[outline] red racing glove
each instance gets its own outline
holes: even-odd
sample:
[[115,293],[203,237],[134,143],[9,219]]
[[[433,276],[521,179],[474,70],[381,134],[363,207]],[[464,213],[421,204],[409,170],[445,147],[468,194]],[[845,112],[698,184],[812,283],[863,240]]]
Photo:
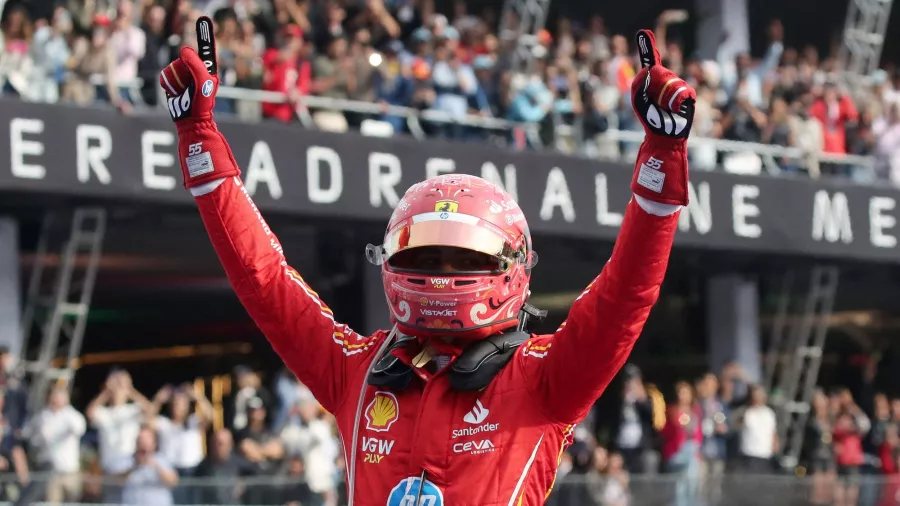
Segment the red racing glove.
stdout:
[[645,136],[637,157],[631,188],[634,194],[649,200],[664,204],[677,205],[688,205],[688,175],[687,140],[692,126],[697,92],[674,73],[661,65],[659,52],[656,47],[655,38],[651,30],[641,30],[635,35],[642,67],[632,82],[632,100],[634,111],[644,126]]
[[178,150],[184,178],[184,187],[191,188],[212,181],[241,174],[226,141],[217,128],[213,118],[213,111],[218,84],[216,55],[212,21],[207,17],[200,17],[197,22],[196,27],[199,53],[190,47],[181,48],[180,57],[165,68],[160,74],[159,81],[167,96],[167,106],[178,133]]

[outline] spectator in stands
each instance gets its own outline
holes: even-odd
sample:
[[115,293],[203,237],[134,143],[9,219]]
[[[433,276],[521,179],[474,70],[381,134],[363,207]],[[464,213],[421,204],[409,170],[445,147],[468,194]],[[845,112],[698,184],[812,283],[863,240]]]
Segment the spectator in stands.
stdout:
[[900,184],[900,103],[895,102],[887,105],[887,110],[885,116],[874,121],[873,125],[873,132],[878,140],[874,148],[876,176],[881,179],[890,180],[896,184]]
[[889,424],[886,428],[884,441],[879,449],[879,460],[881,469],[884,474],[896,474],[900,469],[896,464],[896,458],[899,454],[900,450],[900,426],[893,424]]
[[328,42],[326,52],[315,59],[313,66],[313,79],[312,90],[316,95],[340,99],[347,99],[355,90],[355,76],[352,70],[353,62],[348,56],[348,41],[342,37],[335,37]]
[[0,48],[0,82],[2,82],[2,93],[31,99],[29,92],[30,82],[34,72],[31,54],[31,47],[33,32],[33,26],[27,10],[22,4],[16,4],[3,11],[4,16],[0,23],[2,27],[2,48]]
[[81,501],[82,479],[80,475],[80,441],[86,430],[86,422],[84,416],[70,405],[68,391],[65,386],[59,385],[51,389],[46,406],[29,421],[24,432],[36,454],[34,460],[38,465],[38,471],[53,473],[47,483],[46,495],[47,501],[53,503]]
[[[375,94],[376,98],[383,108],[390,106],[409,107],[412,103],[415,89],[411,74],[411,69],[408,65],[404,65],[399,56],[403,49],[402,42],[394,40],[390,42],[385,48],[382,61],[373,60],[377,67],[372,76]],[[393,116],[385,113],[381,119],[391,124],[395,132],[405,132],[405,118],[400,116]]]
[[[477,80],[470,66],[461,59],[459,52],[454,50],[459,40],[459,35],[454,27],[448,27],[438,39],[434,53],[434,63],[431,70],[431,77],[435,92],[435,99],[431,109],[444,113],[450,118],[460,119],[469,114],[469,97],[474,97],[477,91]],[[464,130],[461,124],[455,123],[436,123],[436,131],[439,136],[451,139],[462,139]]]
[[288,484],[284,486],[280,492],[280,499],[279,503],[288,506],[321,506],[326,504],[321,494],[318,494],[313,491],[307,481],[307,477],[309,472],[302,456],[300,455],[292,455],[287,462],[287,470],[286,477]]
[[[25,487],[30,481],[28,462],[22,439],[5,415],[0,415],[0,473],[15,473],[18,487]],[[9,488],[0,486],[0,500],[13,500],[15,496],[11,497]],[[0,393],[0,413],[6,397]]]
[[[73,45],[72,57],[69,64],[71,73],[71,77],[66,83],[63,94],[65,100],[85,105],[98,101],[108,102],[120,110],[127,110],[129,104],[121,98],[116,82],[116,70],[115,53],[109,40],[109,30],[110,20],[104,15],[98,15],[94,17],[90,38],[82,36],[77,37]],[[99,79],[103,84],[94,84],[94,79]]]
[[210,449],[207,456],[197,469],[196,476],[200,478],[208,478],[213,480],[213,484],[198,487],[194,498],[201,504],[220,505],[230,505],[240,503],[244,488],[240,478],[254,474],[255,466],[248,461],[235,454],[233,450],[234,442],[231,432],[226,429],[221,429],[214,432],[211,438]]
[[[213,414],[212,406],[203,394],[198,394],[187,384],[176,389],[167,384],[154,396],[152,413],[155,417],[154,424],[158,437],[159,451],[176,471],[181,478],[189,478],[194,476],[197,466],[202,462],[204,453],[203,438]],[[180,486],[172,492],[176,504],[196,504],[195,497],[192,488]],[[157,415],[165,404],[169,405],[168,416]],[[196,413],[191,413],[191,402],[196,403]]]
[[749,403],[746,407],[739,409],[735,416],[735,428],[738,434],[740,447],[741,469],[750,474],[767,474],[773,471],[773,458],[778,450],[777,421],[774,410],[767,405],[767,395],[764,389],[758,385],[750,386]]
[[299,381],[293,373],[286,368],[282,368],[276,379],[274,390],[278,399],[278,409],[272,421],[272,427],[273,431],[280,432],[288,422],[289,417],[294,416],[296,407],[301,401],[314,400],[313,395],[307,387]]
[[835,506],[855,506],[858,500],[859,488],[860,468],[864,462],[864,457],[862,440],[871,428],[871,422],[854,400],[848,389],[841,389],[835,395],[836,399],[835,404],[839,405],[838,412],[835,422],[833,435],[839,480],[835,489]]
[[[767,104],[765,93],[766,82],[777,67],[784,52],[783,37],[783,26],[778,19],[771,21],[769,28],[769,46],[763,60],[755,63],[748,53],[744,53],[737,55],[732,66],[728,61],[720,61],[720,66],[723,70],[722,83],[730,101],[735,102],[739,100],[744,103],[743,108],[750,110],[759,110],[765,108]],[[723,57],[728,56],[726,52],[722,51],[719,56]]]
[[117,14],[109,40],[115,56],[115,77],[118,93],[122,99],[133,105],[138,98],[136,95],[140,88],[137,81],[138,75],[138,64],[145,54],[147,46],[146,34],[141,29],[134,25],[135,14],[132,0],[118,0]]
[[312,21],[314,40],[316,48],[320,51],[325,50],[332,39],[337,38],[346,38],[350,35],[344,27],[344,23],[347,17],[346,11],[339,1],[335,0],[328,0],[319,10],[318,15],[314,15],[311,20]]
[[[143,101],[149,105],[156,105],[159,87],[158,78],[160,71],[168,64],[169,48],[166,38],[165,27],[166,13],[164,8],[160,5],[152,5],[146,10],[141,27],[145,41],[145,49],[142,56],[137,63],[137,76],[141,81],[140,93]],[[217,33],[217,48],[222,45],[221,38]],[[224,57],[220,55],[218,60],[221,69]],[[220,69],[220,75],[224,75]]]
[[499,89],[495,74],[495,61],[493,57],[488,55],[477,55],[472,62],[472,68],[475,74],[477,86],[477,90],[470,106],[483,116],[494,116],[498,112],[501,101]]
[[614,426],[613,447],[624,457],[625,467],[630,473],[644,473],[654,466],[648,464],[649,458],[648,454],[652,449],[655,437],[655,431],[653,425],[653,407],[644,385],[640,370],[632,364],[628,364],[624,370],[626,379],[623,387],[619,420]]
[[835,83],[826,81],[821,97],[814,102],[810,109],[810,115],[820,121],[823,126],[824,139],[823,149],[826,153],[847,154],[847,128],[855,126],[858,119],[858,113],[855,105],[848,95],[842,92]]
[[233,430],[237,431],[245,429],[249,421],[249,401],[256,398],[261,399],[265,406],[271,405],[271,396],[262,386],[258,375],[245,366],[237,366],[234,371],[234,383],[236,387],[232,395],[226,402],[225,409],[226,425]]
[[667,473],[679,474],[676,486],[676,506],[688,506],[694,504],[698,496],[701,464],[700,451],[702,440],[702,414],[699,406],[695,403],[693,390],[688,383],[681,381],[675,385],[676,402],[668,407],[665,425],[661,432],[663,442],[661,453],[663,468]]
[[[87,418],[98,431],[99,441],[100,467],[106,475],[118,475],[127,471],[132,463],[142,423],[146,416],[150,414],[152,409],[150,402],[133,388],[131,377],[125,370],[113,370],[109,375],[102,391],[89,404],[86,411]],[[117,503],[121,500],[120,491],[117,487],[104,487],[104,502]],[[143,438],[152,437],[152,443],[156,444],[155,433]]]
[[515,79],[511,84],[512,99],[507,113],[509,121],[531,123],[539,123],[543,121],[553,108],[553,95],[542,79],[536,76],[529,78],[518,76],[522,79]]
[[7,346],[0,346],[0,386],[4,399],[2,407],[2,415],[18,435],[25,423],[28,415],[28,394],[20,379],[13,373],[14,367],[14,359]]
[[703,441],[701,450],[704,466],[704,493],[706,500],[714,504],[718,502],[722,491],[722,479],[725,469],[727,454],[727,443],[726,438],[730,431],[730,410],[718,397],[718,380],[715,374],[709,372],[698,381],[696,386],[697,398],[702,414],[701,426],[703,435]]
[[629,499],[629,476],[628,472],[624,467],[624,462],[621,454],[614,452],[609,455],[608,464],[604,472],[605,484],[603,497],[605,506],[628,506],[630,502]]
[[[263,476],[275,476],[281,471],[285,453],[284,446],[277,436],[268,429],[266,422],[267,411],[262,399],[258,397],[253,397],[247,401],[248,413],[248,425],[242,430],[237,432],[236,436],[242,456],[255,467],[255,474]],[[269,487],[258,485],[248,487],[244,496],[244,502],[258,505],[273,504],[273,490]]]
[[378,102],[375,85],[375,76],[377,69],[373,64],[375,51],[371,44],[371,39],[367,30],[359,30],[353,35],[350,45],[350,56],[354,63],[354,72],[356,75],[356,85],[355,92],[351,94],[350,98],[356,100],[368,102]]
[[833,422],[828,405],[828,398],[821,389],[817,389],[811,402],[812,410],[806,429],[802,454],[803,464],[812,478],[811,502],[816,505],[831,504],[833,492],[836,467],[833,439]]
[[[601,506],[605,504],[602,497],[603,479],[594,466],[594,451],[587,442],[577,441],[566,450],[564,458],[569,464],[569,466],[560,466],[555,486],[546,506],[567,506],[571,505],[586,506]],[[570,466],[569,470],[564,469]]]
[[155,431],[147,425],[139,429],[138,435],[134,444],[135,450],[133,455],[123,458],[120,467],[126,471],[118,474],[123,483],[121,503],[125,505],[144,506],[144,505],[167,506],[174,504],[171,490],[178,484],[178,474],[164,456],[159,453],[156,435]]
[[[328,42],[326,53],[317,57],[313,64],[313,78],[311,89],[314,94],[337,99],[347,99],[355,92],[356,84],[356,76],[353,71],[354,62],[348,53],[348,41],[342,37],[336,37]],[[321,130],[340,132],[346,132],[349,127],[347,120],[342,113],[331,111],[317,111],[312,117]]]
[[[233,8],[224,8],[216,11],[214,16],[216,35],[217,62],[221,86],[258,87],[254,75],[256,71],[254,63],[257,54],[251,43],[246,43],[242,34],[238,17]],[[230,114],[237,112],[237,103],[232,99],[221,97],[216,100],[215,112]],[[252,22],[248,21],[251,33],[256,34]]]
[[64,81],[65,77],[66,66],[71,55],[69,40],[72,30],[72,22],[70,13],[63,7],[57,7],[54,12],[51,24],[45,22],[35,31],[33,44],[31,53],[35,64],[35,79],[32,85],[41,91],[37,92],[41,101],[55,102],[59,99],[60,87]]
[[312,69],[309,62],[301,59],[304,51],[303,32],[298,25],[291,24],[284,27],[279,36],[280,43],[277,48],[268,49],[263,57],[264,72],[263,77],[263,89],[267,91],[279,92],[285,94],[288,100],[283,103],[263,102],[263,116],[285,122],[291,121],[295,116],[295,107],[302,97],[309,94],[312,75]]
[[591,155],[592,149],[596,148],[596,156],[603,159],[617,160],[620,156],[619,143],[607,138],[601,134],[611,129],[617,129],[619,120],[617,110],[622,98],[617,88],[609,80],[609,76],[605,69],[605,63],[601,61],[593,64],[593,69],[587,71],[585,78],[582,82],[585,111],[585,133],[588,149],[585,154]]
[[[773,97],[770,103],[768,115],[768,120],[761,133],[761,143],[769,144],[787,147],[793,147],[795,143],[791,126],[791,111],[787,102],[783,97]],[[798,166],[796,162],[785,157],[781,157],[776,160],[781,170],[792,172],[798,171]]]
[[819,163],[816,155],[822,151],[824,146],[824,132],[822,123],[810,114],[810,107],[813,101],[813,95],[805,91],[792,106],[793,114],[789,119],[793,138],[796,146],[804,151],[808,156],[806,163],[807,170],[812,177],[818,177],[820,173]]
[[311,398],[305,398],[296,404],[287,425],[280,434],[286,453],[296,455],[303,455],[306,465],[306,481],[313,492],[326,496],[332,496],[335,486],[334,477],[336,473],[334,462],[340,451],[336,443],[332,430],[332,425],[325,416],[318,402]]
[[900,451],[895,450],[892,455],[886,456],[892,464],[891,473],[886,473],[884,481],[882,484],[880,499],[878,506],[895,506],[900,498],[900,470]]
[[719,385],[719,397],[722,402],[733,410],[737,407],[742,404],[748,395],[751,382],[749,375],[740,364],[733,362],[724,366],[720,374]]

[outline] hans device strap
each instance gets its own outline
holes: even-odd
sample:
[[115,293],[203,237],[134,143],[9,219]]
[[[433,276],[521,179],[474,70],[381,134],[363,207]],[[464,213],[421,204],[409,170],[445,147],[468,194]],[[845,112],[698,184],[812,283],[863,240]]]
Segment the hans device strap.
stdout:
[[[502,370],[513,356],[517,348],[530,338],[530,334],[524,330],[524,324],[514,329],[474,343],[455,360],[447,373],[453,389],[460,391],[479,391],[487,387],[490,383]],[[395,341],[390,344],[383,356],[376,360],[367,378],[368,385],[396,390],[405,389],[410,383],[414,375],[411,368],[390,352],[412,343],[417,338],[397,333]],[[548,313],[527,304],[521,309],[520,322],[527,320],[529,316],[540,322]]]

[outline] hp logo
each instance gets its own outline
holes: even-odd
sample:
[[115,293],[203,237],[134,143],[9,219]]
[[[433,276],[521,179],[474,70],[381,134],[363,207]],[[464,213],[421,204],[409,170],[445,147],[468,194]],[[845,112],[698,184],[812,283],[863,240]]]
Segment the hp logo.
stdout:
[[[422,481],[420,477],[410,477],[403,480],[394,487],[390,492],[386,506],[444,506],[443,497],[441,490],[431,482],[426,479],[419,492]],[[418,496],[418,504],[415,504],[417,494]]]
[[202,86],[201,91],[204,97],[210,97],[214,90],[214,84],[212,80],[206,80]]

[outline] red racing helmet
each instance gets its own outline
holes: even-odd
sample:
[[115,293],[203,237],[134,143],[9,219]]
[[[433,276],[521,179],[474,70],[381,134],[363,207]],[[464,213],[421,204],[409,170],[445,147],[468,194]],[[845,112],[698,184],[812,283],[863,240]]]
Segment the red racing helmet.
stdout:
[[381,266],[384,287],[393,322],[404,334],[423,337],[436,335],[469,339],[480,339],[517,325],[520,311],[528,298],[531,269],[537,264],[537,254],[533,251],[529,229],[525,217],[515,200],[499,186],[481,178],[463,174],[450,174],[432,178],[412,186],[398,203],[391,217],[381,246],[368,245],[367,256],[370,262]]

